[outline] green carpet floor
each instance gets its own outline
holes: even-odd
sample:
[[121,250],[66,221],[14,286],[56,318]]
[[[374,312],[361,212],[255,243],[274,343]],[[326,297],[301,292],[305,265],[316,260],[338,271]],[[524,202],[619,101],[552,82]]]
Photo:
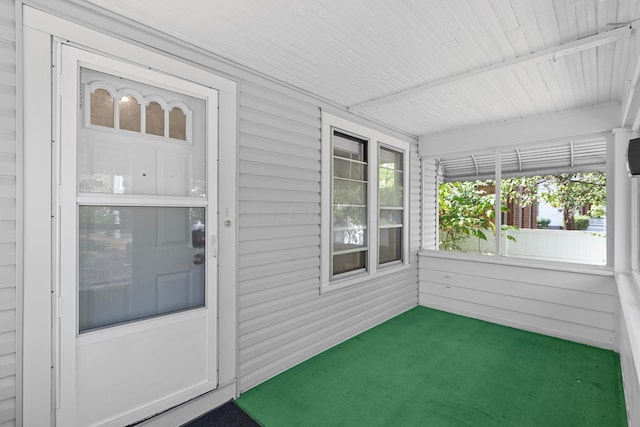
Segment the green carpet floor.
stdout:
[[618,353],[472,319],[422,307],[416,307],[273,378],[241,395],[236,403],[266,427],[307,426],[432,426],[436,427],[459,426],[545,426],[614,427],[627,425]]

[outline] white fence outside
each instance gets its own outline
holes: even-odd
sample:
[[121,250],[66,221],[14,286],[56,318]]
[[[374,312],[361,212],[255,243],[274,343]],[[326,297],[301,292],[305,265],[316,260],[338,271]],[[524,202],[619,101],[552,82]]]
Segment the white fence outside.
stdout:
[[[517,229],[502,233],[501,252],[503,256],[578,263],[597,265],[606,265],[606,232],[598,232],[571,230],[527,229]],[[462,252],[489,254],[494,253],[494,237],[492,231],[486,231],[487,241],[473,237],[466,240],[462,245]],[[510,240],[506,238],[506,232],[516,240]]]

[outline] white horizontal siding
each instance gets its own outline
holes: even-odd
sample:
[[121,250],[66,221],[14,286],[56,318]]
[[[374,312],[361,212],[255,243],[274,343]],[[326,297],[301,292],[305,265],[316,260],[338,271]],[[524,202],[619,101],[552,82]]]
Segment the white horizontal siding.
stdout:
[[620,298],[620,308],[617,350],[620,355],[621,368],[627,408],[627,414],[630,426],[640,426],[640,343],[638,339],[640,335],[640,298],[639,283],[635,275],[625,274],[620,274],[616,276],[618,290]]
[[0,426],[14,426],[16,416],[16,337],[16,222],[16,127],[16,47],[15,2],[11,0],[0,0]]
[[422,187],[422,197],[424,202],[422,216],[423,226],[422,231],[423,235],[422,246],[423,249],[437,249],[438,240],[438,202],[438,190],[437,165],[435,159],[429,158],[422,158],[422,172],[423,176]]
[[377,278],[357,286],[320,295],[321,181],[321,158],[320,107],[314,103],[295,98],[272,87],[266,87],[255,81],[240,82],[239,201],[239,368],[240,390],[244,391],[324,350],[417,304],[417,265],[416,254],[419,246],[420,178],[417,144],[412,145],[411,160],[410,214],[412,265],[401,273]]
[[413,183],[410,187],[410,248],[412,256],[411,262],[417,262],[417,257],[414,256],[420,249],[422,237],[422,220],[421,216],[422,202],[421,184],[422,179],[421,162],[417,144],[411,145],[410,162],[410,182]]
[[617,328],[618,299],[613,276],[580,273],[449,259],[422,255],[420,259],[420,304],[427,306],[575,341],[612,349]]

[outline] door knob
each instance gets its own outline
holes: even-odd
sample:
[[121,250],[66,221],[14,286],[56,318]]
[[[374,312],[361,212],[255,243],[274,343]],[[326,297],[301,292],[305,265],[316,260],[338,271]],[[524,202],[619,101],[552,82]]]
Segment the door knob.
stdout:
[[204,255],[201,253],[196,253],[192,258],[192,260],[193,264],[198,265],[203,264],[204,260]]

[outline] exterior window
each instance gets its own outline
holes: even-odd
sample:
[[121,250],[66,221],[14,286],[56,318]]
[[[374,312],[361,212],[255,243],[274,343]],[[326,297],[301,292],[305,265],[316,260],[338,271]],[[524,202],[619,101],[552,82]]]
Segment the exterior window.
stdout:
[[367,149],[368,141],[339,131],[334,129],[332,138],[333,154],[333,206],[332,233],[333,237],[332,260],[332,271],[334,276],[367,268],[368,240],[368,191],[367,170],[368,162]]
[[438,191],[437,198],[438,250],[543,260],[598,265],[607,265],[606,210],[606,141],[602,138],[504,150],[492,153],[478,153],[437,159]]
[[331,290],[360,283],[368,278],[384,272],[391,272],[408,264],[408,184],[407,161],[410,148],[409,143],[323,112],[322,189],[322,247],[321,290]]
[[404,199],[403,154],[387,147],[380,147],[379,156],[379,171],[378,175],[379,197],[379,265],[402,260],[404,216]]

